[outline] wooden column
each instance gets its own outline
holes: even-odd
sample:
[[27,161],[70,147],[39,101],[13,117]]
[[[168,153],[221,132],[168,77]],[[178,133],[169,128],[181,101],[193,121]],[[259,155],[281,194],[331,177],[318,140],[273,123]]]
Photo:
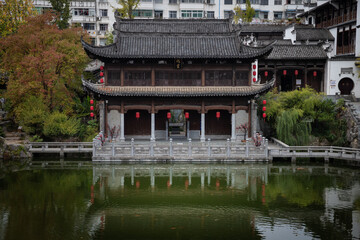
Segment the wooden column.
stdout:
[[248,106],[248,137],[251,137],[252,128],[251,115],[252,114],[251,107],[251,101]]
[[304,82],[305,88],[308,83],[307,82],[308,69],[307,71],[307,65],[305,65],[304,74]]
[[232,86],[235,86],[236,79],[236,75],[235,66],[233,66],[232,69],[233,74],[232,81]]
[[119,85],[124,86],[124,71],[122,68],[121,70],[120,80],[121,84]]
[[153,67],[151,70],[151,86],[155,86],[155,70]]
[[202,67],[201,72],[201,85],[204,86],[205,86],[205,72],[204,67]]

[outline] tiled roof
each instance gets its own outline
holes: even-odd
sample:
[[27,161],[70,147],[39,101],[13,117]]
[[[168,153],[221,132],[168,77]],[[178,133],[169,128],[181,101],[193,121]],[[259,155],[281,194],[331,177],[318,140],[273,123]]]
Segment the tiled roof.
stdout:
[[161,97],[191,97],[214,96],[246,96],[255,95],[266,91],[272,87],[275,83],[275,79],[272,80],[264,84],[255,84],[251,86],[200,86],[202,87],[196,86],[154,86],[128,86],[124,87],[114,86],[105,86],[101,84],[93,84],[83,80],[83,85],[88,89],[93,92],[103,95],[110,96],[119,96],[128,97],[132,96]]
[[136,33],[175,33],[208,34],[220,34],[224,33],[227,34],[231,31],[229,21],[228,19],[217,20],[213,19],[148,19],[124,19],[116,18],[117,22],[115,27],[119,32]]
[[208,36],[204,35],[196,36],[187,36],[174,34],[168,35],[154,35],[149,36],[142,34],[138,34],[134,35],[130,34],[124,34],[116,39],[118,43],[102,47],[95,47],[90,45],[83,41],[83,45],[90,57],[94,58],[98,57],[109,58],[185,58],[234,58],[238,59],[255,58],[264,55],[271,51],[272,45],[261,48],[256,48],[241,46],[235,34],[224,36]]
[[301,29],[296,29],[296,40],[299,41],[305,41],[307,40],[312,41],[325,40],[329,40],[333,41],[334,39],[334,38],[330,32],[330,31],[326,29],[314,28],[299,28]]
[[273,49],[269,55],[265,58],[268,59],[278,60],[285,59],[301,60],[320,59],[327,59],[327,55],[321,46],[313,45],[274,45]]
[[287,26],[285,25],[267,24],[247,24],[249,25],[245,25],[241,26],[241,32],[251,33],[266,32],[283,32]]

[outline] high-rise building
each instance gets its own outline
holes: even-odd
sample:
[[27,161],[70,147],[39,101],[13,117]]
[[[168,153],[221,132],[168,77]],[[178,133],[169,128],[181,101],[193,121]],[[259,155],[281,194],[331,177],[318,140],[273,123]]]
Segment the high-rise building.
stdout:
[[[221,19],[228,18],[230,13],[237,5],[244,11],[246,8],[246,0],[141,0],[139,6],[133,13],[136,18],[162,18],[166,19],[177,18],[212,18]],[[78,1],[71,1],[71,23],[77,23],[87,30],[92,38],[95,45],[104,45],[106,41],[106,34],[113,31],[113,25],[115,21],[113,12],[117,8],[121,7],[116,0],[80,0]],[[283,22],[289,19],[294,18],[296,14],[301,13],[328,1],[329,0],[250,0],[251,4],[255,11],[254,22]],[[41,13],[51,8],[51,2],[44,0],[34,0],[34,4],[37,10]]]

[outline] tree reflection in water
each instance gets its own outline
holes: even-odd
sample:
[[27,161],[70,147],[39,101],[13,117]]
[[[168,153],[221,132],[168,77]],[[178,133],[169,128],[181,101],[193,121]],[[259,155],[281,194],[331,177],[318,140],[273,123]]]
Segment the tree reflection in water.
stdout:
[[360,197],[360,170],[319,166],[315,167],[274,166],[265,164],[209,165],[176,164],[174,165],[95,165],[87,169],[33,169],[13,173],[0,180],[0,239],[112,239],[116,238],[131,239],[256,239],[266,238],[303,239],[323,238],[348,239],[360,237],[360,214],[359,207]]

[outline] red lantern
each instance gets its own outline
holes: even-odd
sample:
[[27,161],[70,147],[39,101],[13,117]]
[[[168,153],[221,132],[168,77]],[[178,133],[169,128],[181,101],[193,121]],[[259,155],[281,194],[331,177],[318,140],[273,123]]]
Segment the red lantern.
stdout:
[[216,112],[216,118],[218,118],[219,120],[220,116],[220,112]]
[[90,102],[91,106],[94,102],[94,100],[91,99]]
[[136,119],[139,119],[140,117],[140,112],[136,112]]
[[256,65],[253,65],[253,69],[256,69]]
[[268,71],[265,71],[265,77],[269,76],[268,75]]
[[256,71],[253,71],[253,76],[256,76]]
[[317,75],[317,71],[314,71],[313,74],[314,77],[318,76]]
[[188,119],[189,119],[189,113],[187,112],[185,112],[185,118]]
[[298,70],[295,70],[295,76],[299,75],[298,74]]
[[264,114],[262,115],[265,120],[266,117],[266,113],[262,113]]
[[102,66],[100,66],[100,70],[103,70],[105,68]]
[[100,83],[104,83],[104,79],[102,77],[100,80]]
[[266,111],[266,107],[265,106],[261,109],[265,112]]
[[265,100],[263,100],[263,105],[266,105],[267,101]]
[[94,113],[92,111],[90,114],[91,117],[94,117]]
[[103,72],[100,72],[100,75],[101,77],[105,75],[104,74]]
[[167,115],[167,119],[170,119],[171,117],[171,112],[168,112]]
[[93,111],[94,109],[94,107],[92,106],[90,106],[90,110]]
[[256,78],[253,78],[253,82],[256,82]]
[[283,74],[284,76],[287,75],[287,70],[283,70]]

